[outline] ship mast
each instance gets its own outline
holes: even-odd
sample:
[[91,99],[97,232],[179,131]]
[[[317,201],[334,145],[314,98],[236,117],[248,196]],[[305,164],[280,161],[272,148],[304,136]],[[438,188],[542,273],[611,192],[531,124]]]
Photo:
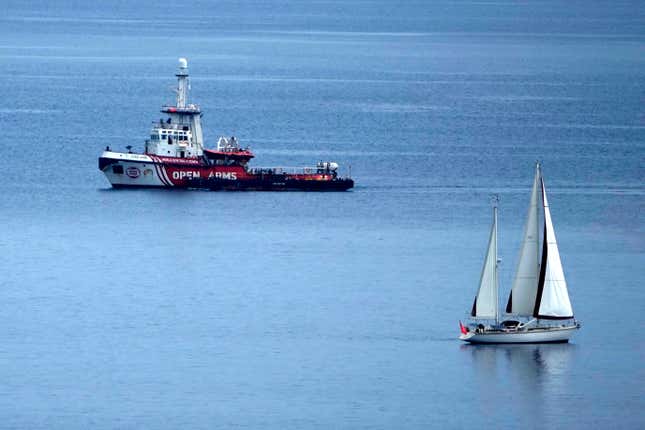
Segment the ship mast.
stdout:
[[178,81],[178,86],[176,91],[177,95],[177,100],[176,107],[181,109],[186,107],[187,103],[188,95],[189,84],[188,79],[188,67],[186,58],[179,58],[179,68],[176,74]]

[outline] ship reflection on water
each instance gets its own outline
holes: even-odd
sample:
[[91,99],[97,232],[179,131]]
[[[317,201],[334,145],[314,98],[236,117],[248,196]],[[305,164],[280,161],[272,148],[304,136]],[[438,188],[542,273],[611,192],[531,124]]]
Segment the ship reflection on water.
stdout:
[[[539,344],[479,345],[461,345],[461,352],[471,355],[464,358],[469,363],[475,388],[481,402],[477,402],[483,415],[496,415],[500,408],[508,409],[515,418],[527,425],[548,422],[550,417],[567,415],[566,411],[567,407],[563,399],[567,392],[568,381],[571,376],[576,348],[576,344],[563,343],[559,344]],[[490,398],[493,392],[502,393],[501,398]]]

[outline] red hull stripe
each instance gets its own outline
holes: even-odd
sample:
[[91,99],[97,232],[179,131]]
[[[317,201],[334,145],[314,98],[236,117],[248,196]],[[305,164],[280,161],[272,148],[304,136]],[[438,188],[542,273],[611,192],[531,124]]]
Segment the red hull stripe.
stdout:
[[153,165],[155,169],[157,176],[162,182],[163,184],[163,181],[159,173],[159,172],[156,160],[154,160],[156,159],[152,156],[149,157],[153,160]]
[[168,176],[165,166],[161,165],[160,167],[165,178],[169,186],[174,186],[174,184],[170,179]]
[[164,174],[163,167],[160,160],[155,156],[150,155],[150,157],[153,161],[157,175],[162,183],[166,186],[172,186],[167,179]]

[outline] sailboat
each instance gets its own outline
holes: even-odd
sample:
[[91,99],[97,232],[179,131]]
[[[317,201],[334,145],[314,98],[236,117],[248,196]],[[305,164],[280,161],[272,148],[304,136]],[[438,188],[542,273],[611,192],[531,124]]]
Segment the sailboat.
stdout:
[[550,212],[543,177],[538,162],[532,189],[531,196],[517,268],[503,318],[500,317],[499,300],[497,240],[497,200],[493,206],[493,221],[489,238],[487,252],[481,274],[478,292],[474,300],[469,317],[465,324],[459,323],[461,333],[458,339],[472,343],[530,343],[567,342],[580,326],[573,313]]

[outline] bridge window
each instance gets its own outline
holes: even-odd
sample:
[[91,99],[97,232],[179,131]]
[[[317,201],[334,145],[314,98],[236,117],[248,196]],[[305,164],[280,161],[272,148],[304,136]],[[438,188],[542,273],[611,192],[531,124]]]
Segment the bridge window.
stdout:
[[124,172],[123,166],[121,165],[113,165],[112,168],[114,174],[123,174]]

